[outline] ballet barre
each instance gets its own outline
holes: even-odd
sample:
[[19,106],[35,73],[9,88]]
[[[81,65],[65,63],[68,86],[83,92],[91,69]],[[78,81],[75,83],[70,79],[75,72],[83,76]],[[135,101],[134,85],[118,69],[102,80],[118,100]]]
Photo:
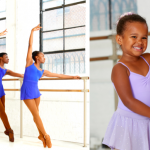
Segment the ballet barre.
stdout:
[[[108,36],[102,36],[90,37],[90,41],[101,40],[108,39],[111,38],[109,37],[113,35],[106,35]],[[150,35],[150,32],[148,32],[148,35]]]
[[[39,89],[39,91],[48,92],[83,92],[84,94],[84,127],[83,136],[84,140],[83,138],[83,145],[84,143],[83,147],[86,147],[87,145],[87,137],[86,139],[87,133],[87,95],[86,95],[89,90],[88,88],[87,90],[87,80],[89,80],[89,77],[81,77],[81,79],[73,79],[65,78],[67,79],[55,78],[42,78],[39,80],[83,80],[84,88],[82,89],[70,89],[72,90],[68,89]],[[23,138],[23,102],[21,99],[20,104],[20,138]],[[2,81],[20,81],[20,88],[21,88],[23,82],[23,78],[18,78],[14,79],[2,79]],[[20,89],[4,89],[6,91],[20,91]]]

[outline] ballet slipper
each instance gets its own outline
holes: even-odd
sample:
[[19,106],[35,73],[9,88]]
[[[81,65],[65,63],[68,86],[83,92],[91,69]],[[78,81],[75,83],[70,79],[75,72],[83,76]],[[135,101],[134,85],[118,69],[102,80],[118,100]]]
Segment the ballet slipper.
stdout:
[[44,148],[46,148],[46,141],[43,135],[39,135],[38,138],[38,139],[42,141],[43,143]]
[[49,148],[53,147],[52,146],[51,140],[49,135],[47,134],[44,135],[44,136],[46,140],[46,144],[48,147]]
[[12,129],[10,129],[12,128],[8,129],[9,134],[8,137],[9,135],[9,140],[10,142],[14,142],[14,134]]
[[5,134],[9,136],[9,132],[7,128],[4,132]]

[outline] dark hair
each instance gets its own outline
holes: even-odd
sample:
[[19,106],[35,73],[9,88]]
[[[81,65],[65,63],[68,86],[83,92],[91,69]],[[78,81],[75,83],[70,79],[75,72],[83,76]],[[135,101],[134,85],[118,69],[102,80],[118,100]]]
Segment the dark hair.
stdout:
[[7,55],[7,53],[3,52],[1,54],[0,52],[0,57],[3,57],[3,55]]
[[41,52],[39,51],[35,51],[33,52],[32,53],[32,58],[35,62],[35,56],[39,56],[37,55]]
[[147,23],[145,19],[139,15],[137,14],[133,14],[131,15],[126,15],[120,18],[118,22],[116,30],[118,35],[123,35],[123,31],[124,32],[126,27],[126,23],[128,22],[132,23],[130,22],[138,22],[145,23],[147,26]]

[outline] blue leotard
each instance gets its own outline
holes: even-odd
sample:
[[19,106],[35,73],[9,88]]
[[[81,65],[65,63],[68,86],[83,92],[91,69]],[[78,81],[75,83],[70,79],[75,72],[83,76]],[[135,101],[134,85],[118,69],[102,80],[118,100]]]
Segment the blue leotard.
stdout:
[[34,66],[34,62],[33,64],[27,67],[26,68],[25,70],[23,83],[21,89],[21,100],[30,99],[32,99],[40,97],[41,94],[40,93],[38,87],[38,80],[41,78],[44,71],[44,70],[41,71],[37,69],[35,65]]
[[3,89],[2,79],[3,77],[6,73],[7,69],[4,69],[0,67],[0,98],[5,95],[4,88]]

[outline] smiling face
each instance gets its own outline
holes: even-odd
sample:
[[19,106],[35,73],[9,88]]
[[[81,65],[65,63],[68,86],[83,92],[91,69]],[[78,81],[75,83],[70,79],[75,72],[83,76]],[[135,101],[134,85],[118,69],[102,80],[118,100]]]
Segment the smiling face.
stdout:
[[37,59],[40,63],[44,63],[45,61],[44,53],[40,52],[38,55],[37,57],[36,55],[36,61]]
[[4,57],[0,57],[1,61],[2,61],[7,64],[8,64],[9,60],[8,55],[6,54],[4,55],[2,56]]
[[127,22],[126,25],[125,32],[124,30],[123,35],[116,35],[116,40],[119,45],[120,45],[124,55],[136,56],[140,56],[142,53],[146,51],[147,45],[148,32],[148,28],[146,24],[145,23],[137,22]]

